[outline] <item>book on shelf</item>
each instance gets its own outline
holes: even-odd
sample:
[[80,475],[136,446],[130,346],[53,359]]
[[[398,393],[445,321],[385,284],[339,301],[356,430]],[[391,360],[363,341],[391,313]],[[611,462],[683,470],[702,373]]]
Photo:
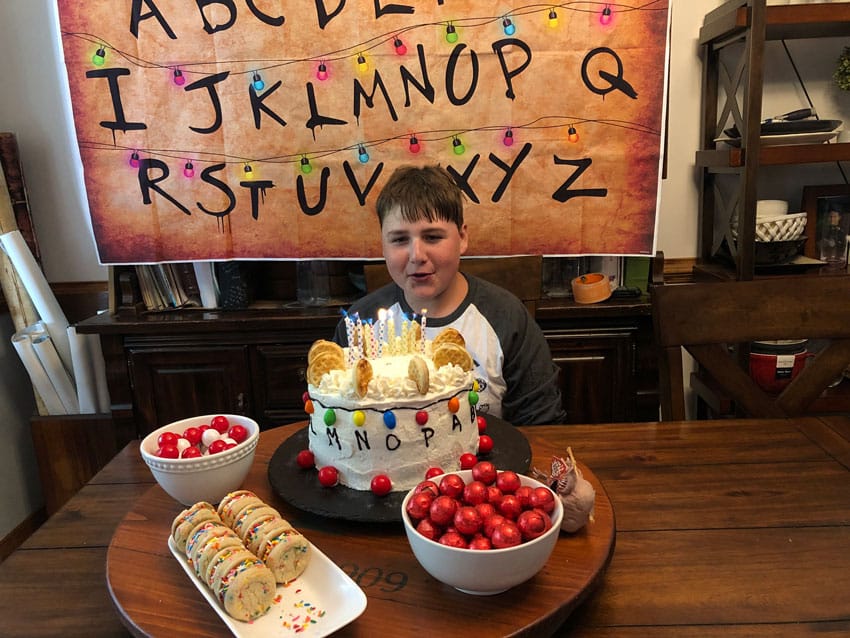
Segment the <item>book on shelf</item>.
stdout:
[[135,268],[143,301],[147,310],[156,311],[171,309],[198,307],[202,307],[200,292],[192,263],[181,264],[171,263],[135,265]]

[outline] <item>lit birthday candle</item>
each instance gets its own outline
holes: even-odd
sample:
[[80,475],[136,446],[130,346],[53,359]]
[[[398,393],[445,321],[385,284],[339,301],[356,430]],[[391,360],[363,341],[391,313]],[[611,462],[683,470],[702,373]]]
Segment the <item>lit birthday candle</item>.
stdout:
[[421,353],[425,353],[426,338],[425,334],[426,322],[427,309],[423,308],[421,311],[421,338],[420,349]]
[[388,311],[387,330],[387,342],[388,346],[389,354],[395,354],[393,346],[395,335],[395,327],[394,316],[392,311]]
[[408,349],[408,335],[410,322],[405,313],[401,316],[403,316],[401,331],[401,344],[403,349],[400,354],[406,353]]
[[381,357],[383,353],[383,348],[385,341],[386,327],[387,311],[382,307],[378,312],[378,357]]

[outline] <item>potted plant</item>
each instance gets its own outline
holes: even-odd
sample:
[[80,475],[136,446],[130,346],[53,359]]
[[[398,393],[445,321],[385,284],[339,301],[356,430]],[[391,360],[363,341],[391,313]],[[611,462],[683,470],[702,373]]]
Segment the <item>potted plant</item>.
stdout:
[[833,79],[839,88],[846,91],[850,90],[850,47],[845,47],[842,52],[837,61],[837,66],[833,74]]

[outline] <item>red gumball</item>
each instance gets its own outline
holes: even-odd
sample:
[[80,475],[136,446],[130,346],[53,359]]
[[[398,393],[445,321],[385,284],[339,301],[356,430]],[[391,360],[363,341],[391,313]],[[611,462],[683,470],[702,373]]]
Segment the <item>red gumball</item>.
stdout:
[[428,423],[428,412],[423,410],[416,412],[415,419],[418,425],[423,426]]
[[490,538],[492,544],[494,548],[500,548],[513,547],[522,543],[522,535],[517,525],[512,521],[507,521],[494,528],[493,532]]
[[492,549],[492,545],[490,541],[486,536],[480,534],[476,534],[469,542],[468,549],[475,550],[487,550]]
[[538,509],[532,509],[521,512],[516,522],[524,541],[528,541],[538,537],[545,533],[551,526],[551,520],[546,513]]
[[309,469],[314,467],[315,463],[315,459],[314,455],[312,451],[308,449],[304,449],[299,451],[296,457],[296,461],[299,467],[303,469]]
[[234,424],[228,431],[228,436],[232,439],[238,444],[244,442],[248,437],[248,430],[243,426],[239,424]]
[[524,509],[528,509],[532,507],[530,499],[533,491],[533,487],[525,485],[521,485],[514,493],[519,499]]
[[496,508],[492,504],[484,502],[476,505],[475,506],[481,516],[482,521],[486,522],[490,517],[496,514]]
[[462,506],[456,512],[453,520],[455,529],[460,533],[469,536],[473,535],[481,530],[482,520],[477,510],[471,506]]
[[540,509],[549,514],[555,509],[555,495],[548,487],[537,487],[532,492],[530,499],[531,507]]
[[481,481],[472,481],[465,486],[463,492],[463,499],[464,503],[474,506],[480,504],[485,503],[487,499],[487,487]]
[[180,454],[179,450],[176,445],[172,444],[165,444],[160,447],[156,452],[156,456],[163,458],[175,459],[179,458]]
[[479,435],[479,448],[478,450],[479,454],[487,454],[491,452],[493,448],[494,444],[493,440],[490,436],[486,435]]
[[426,492],[421,492],[411,496],[406,505],[406,512],[413,520],[420,520],[426,518],[429,514],[429,509],[435,497]]
[[191,426],[184,430],[183,434],[183,438],[189,441],[192,446],[200,444],[202,434],[201,430],[197,427]]
[[497,475],[497,471],[495,466],[492,462],[486,461],[480,461],[472,467],[472,476],[474,480],[480,481],[486,485],[490,485],[495,482]]
[[510,470],[506,470],[499,472],[496,478],[496,486],[505,494],[512,494],[520,487],[521,482],[517,473]]
[[477,418],[477,427],[479,434],[483,434],[486,430],[487,426],[486,420],[484,417],[479,415]]
[[509,520],[500,514],[497,513],[485,519],[483,527],[484,534],[489,538],[491,538],[496,528]]
[[164,432],[158,436],[157,441],[159,448],[163,447],[167,445],[176,445],[179,438],[180,438],[178,434],[171,432]]
[[463,453],[460,458],[460,466],[461,470],[468,470],[472,468],[478,461],[476,455],[469,453]]
[[436,541],[442,534],[443,530],[437,526],[429,518],[423,518],[416,526],[416,531],[428,539]]
[[465,483],[461,477],[456,474],[449,474],[443,476],[439,483],[439,489],[441,494],[449,496],[453,498],[460,498],[465,487]]
[[194,446],[186,447],[180,455],[180,458],[197,458],[202,456],[200,449]]
[[210,423],[211,427],[218,431],[219,433],[223,434],[227,432],[230,426],[229,420],[224,415],[219,415],[212,418]]
[[492,504],[497,508],[502,499],[503,499],[504,495],[500,489],[493,485],[487,486],[487,502]]
[[323,487],[333,487],[337,485],[339,480],[338,472],[336,468],[332,466],[324,466],[318,472],[318,480]]
[[437,467],[431,467],[426,471],[425,475],[425,479],[431,479],[437,476],[444,474],[444,469]]
[[224,439],[219,438],[214,441],[209,445],[208,450],[209,454],[216,454],[221,452],[226,449],[227,443]]
[[413,494],[426,493],[430,495],[433,498],[441,494],[440,493],[437,483],[429,479],[421,482],[413,489]]
[[429,508],[429,515],[432,522],[436,525],[445,527],[453,522],[454,515],[458,508],[458,502],[453,498],[446,495],[440,495],[433,500]]
[[468,546],[467,542],[461,534],[456,531],[448,531],[438,538],[438,543],[452,547],[466,549]]
[[370,484],[371,491],[378,496],[384,496],[392,491],[392,483],[388,476],[382,474],[374,477]]
[[507,518],[515,521],[523,510],[523,508],[519,498],[514,494],[505,494],[497,508],[500,513]]

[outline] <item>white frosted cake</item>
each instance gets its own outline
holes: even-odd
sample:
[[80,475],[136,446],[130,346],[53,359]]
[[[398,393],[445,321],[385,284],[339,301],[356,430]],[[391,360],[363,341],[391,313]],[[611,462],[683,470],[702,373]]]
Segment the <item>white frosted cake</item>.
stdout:
[[342,349],[327,342],[318,342],[311,348],[306,410],[309,415],[309,447],[318,469],[330,466],[337,470],[339,483],[356,490],[370,490],[373,478],[382,474],[390,479],[392,491],[408,490],[423,480],[428,469],[436,466],[447,472],[460,469],[460,458],[464,453],[477,453],[479,438],[475,406],[477,399],[471,359],[458,332],[450,330],[437,336],[433,342],[421,340],[421,331],[412,331],[411,338],[400,343],[398,339],[387,344]]

